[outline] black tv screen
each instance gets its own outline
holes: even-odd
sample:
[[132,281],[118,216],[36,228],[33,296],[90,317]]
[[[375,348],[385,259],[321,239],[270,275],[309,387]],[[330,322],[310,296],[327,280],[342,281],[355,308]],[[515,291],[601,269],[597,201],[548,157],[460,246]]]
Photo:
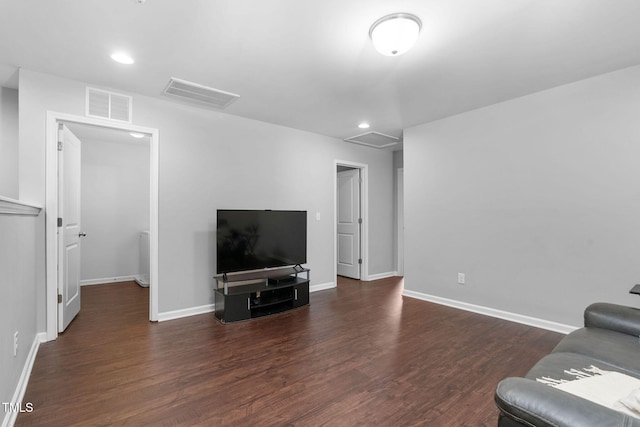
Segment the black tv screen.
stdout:
[[257,210],[217,210],[217,274],[225,273],[296,265],[306,263],[307,231],[307,211]]

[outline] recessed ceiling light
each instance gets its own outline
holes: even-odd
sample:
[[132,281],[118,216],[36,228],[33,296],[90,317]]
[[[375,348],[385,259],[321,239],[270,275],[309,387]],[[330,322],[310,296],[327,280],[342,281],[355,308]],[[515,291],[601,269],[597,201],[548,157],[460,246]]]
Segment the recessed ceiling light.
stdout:
[[362,123],[361,123],[357,126],[361,129],[367,129],[371,126],[368,123],[364,122]]
[[135,138],[141,138],[145,137],[145,134],[136,132],[131,132],[130,135],[131,136]]
[[422,23],[418,17],[414,15],[405,13],[395,13],[383,17],[377,20],[370,28],[369,35],[375,48],[384,55],[389,56],[397,56],[402,54],[409,50],[415,43],[420,32]]
[[112,59],[117,62],[122,64],[129,65],[133,64],[134,62],[133,58],[127,54],[123,52],[116,52],[111,55]]

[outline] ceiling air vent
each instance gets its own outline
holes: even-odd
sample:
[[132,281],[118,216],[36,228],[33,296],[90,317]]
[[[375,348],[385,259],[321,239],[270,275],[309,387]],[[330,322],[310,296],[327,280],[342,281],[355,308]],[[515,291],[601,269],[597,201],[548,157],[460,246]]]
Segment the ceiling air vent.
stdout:
[[344,139],[346,141],[368,146],[376,148],[383,148],[387,147],[392,146],[400,142],[399,138],[373,131],[372,131]]
[[86,87],[86,116],[101,118],[131,123],[132,119],[132,97],[99,89]]
[[195,102],[202,105],[210,106],[222,109],[226,107],[239,98],[239,95],[219,90],[172,77],[164,92],[167,95],[181,99],[185,101]]

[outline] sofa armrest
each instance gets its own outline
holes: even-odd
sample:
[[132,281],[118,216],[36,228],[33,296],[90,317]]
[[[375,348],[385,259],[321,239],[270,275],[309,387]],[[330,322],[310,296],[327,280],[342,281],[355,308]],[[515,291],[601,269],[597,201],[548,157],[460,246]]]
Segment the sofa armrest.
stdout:
[[640,420],[547,385],[526,378],[506,378],[499,383],[495,395],[495,401],[503,416],[507,417],[523,426],[548,427],[611,427],[615,426],[640,427]]
[[638,337],[640,334],[640,310],[635,308],[619,305],[607,303],[594,303],[587,307],[584,312],[584,322],[586,327],[592,327],[606,329]]

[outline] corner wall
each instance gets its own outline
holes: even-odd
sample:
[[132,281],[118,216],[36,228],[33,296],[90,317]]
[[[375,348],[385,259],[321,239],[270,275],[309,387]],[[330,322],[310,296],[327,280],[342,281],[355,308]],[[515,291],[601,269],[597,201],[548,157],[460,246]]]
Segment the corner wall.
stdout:
[[[406,240],[405,286],[408,291],[435,296],[575,326],[582,326],[582,311],[589,304],[598,300],[637,306],[638,299],[627,292],[640,278],[640,108],[640,67],[633,67],[404,130],[405,172]],[[466,285],[457,285],[457,272],[466,273]]]

